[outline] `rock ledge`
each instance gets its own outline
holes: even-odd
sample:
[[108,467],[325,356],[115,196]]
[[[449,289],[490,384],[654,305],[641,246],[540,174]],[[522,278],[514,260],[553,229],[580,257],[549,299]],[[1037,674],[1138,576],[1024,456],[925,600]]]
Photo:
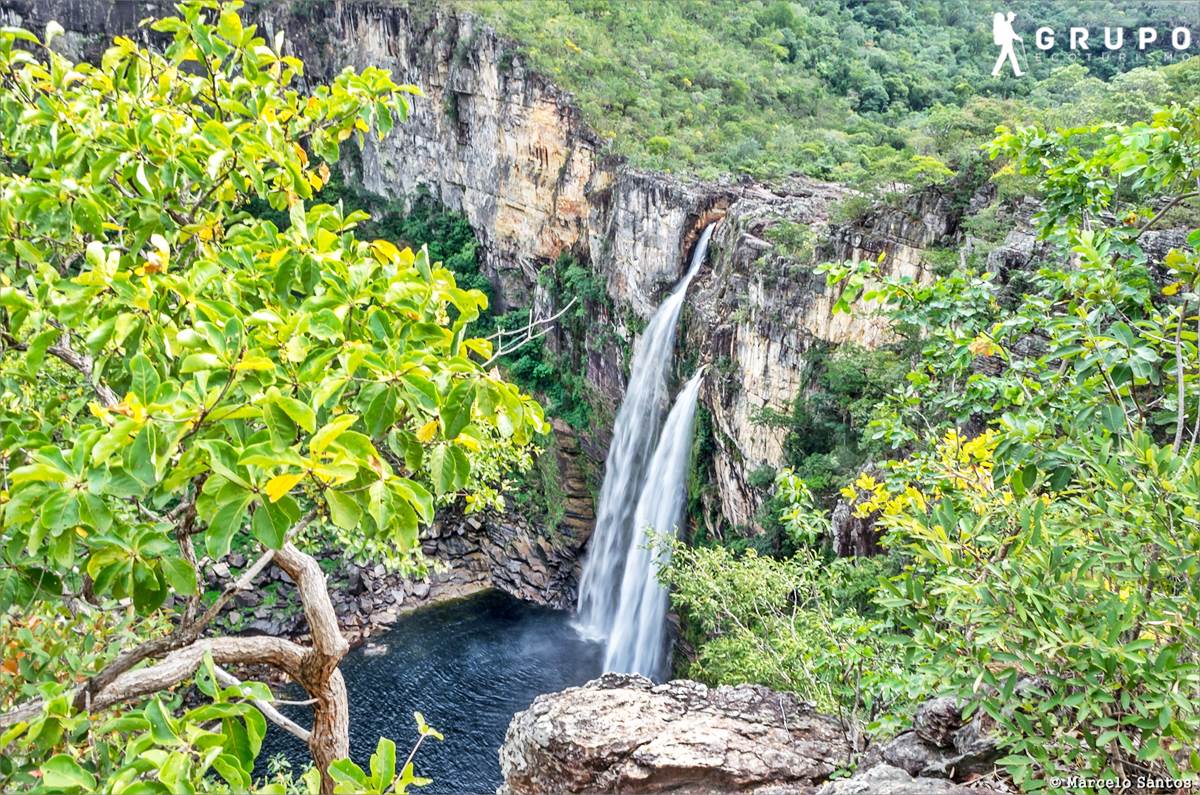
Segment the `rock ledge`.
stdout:
[[505,782],[500,795],[538,795],[553,793],[758,793],[811,793],[850,757],[850,749],[837,723],[790,695],[751,685],[713,688],[683,679],[657,686],[642,676],[607,674],[580,687],[538,697],[529,708],[514,717],[499,755]]

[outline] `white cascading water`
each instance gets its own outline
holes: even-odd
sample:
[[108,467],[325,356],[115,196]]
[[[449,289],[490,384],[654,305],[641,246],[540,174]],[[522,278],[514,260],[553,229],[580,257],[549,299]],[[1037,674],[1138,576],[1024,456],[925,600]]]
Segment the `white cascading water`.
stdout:
[[632,540],[643,537],[642,528],[634,528],[634,516],[644,484],[646,469],[657,439],[667,398],[667,382],[673,351],[677,323],[688,285],[704,261],[714,226],[709,224],[697,243],[685,276],[658,308],[635,347],[629,385],[614,423],[613,437],[606,460],[605,476],[600,493],[596,526],[581,579],[578,618],[581,629],[595,636],[607,639],[612,633],[618,609],[627,554]]
[[606,649],[604,670],[639,673],[655,679],[663,673],[668,655],[665,623],[668,607],[668,593],[658,579],[659,567],[669,561],[670,546],[652,547],[649,542],[651,533],[664,537],[674,537],[683,510],[687,469],[692,444],[694,417],[703,370],[696,373],[681,390],[667,419],[645,476],[645,484],[634,512],[633,533],[626,555],[616,615]]

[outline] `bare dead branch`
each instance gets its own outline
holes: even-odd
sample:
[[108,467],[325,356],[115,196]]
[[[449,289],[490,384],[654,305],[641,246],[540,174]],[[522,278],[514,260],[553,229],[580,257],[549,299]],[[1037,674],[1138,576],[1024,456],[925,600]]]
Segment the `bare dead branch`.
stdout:
[[[522,329],[517,330],[499,331],[487,339],[497,341],[498,348],[488,360],[481,365],[486,368],[502,358],[518,350],[522,347],[548,334],[552,329],[553,323],[575,305],[577,298],[573,297],[562,309],[550,316],[536,321],[531,318],[528,324]],[[517,337],[516,341],[505,341],[506,336]]]
[[[311,733],[282,714],[269,702],[258,699],[250,699],[255,707],[269,720],[295,736],[306,744],[311,737]],[[215,668],[218,681],[225,687],[241,687],[243,682],[219,666]]]
[[521,329],[499,330],[485,339],[491,341],[497,341],[509,336],[518,336],[528,334],[532,328],[548,324],[553,322],[563,315],[577,303],[577,297],[572,297],[570,301],[560,310],[554,314],[548,317],[536,320],[530,319],[529,323]]

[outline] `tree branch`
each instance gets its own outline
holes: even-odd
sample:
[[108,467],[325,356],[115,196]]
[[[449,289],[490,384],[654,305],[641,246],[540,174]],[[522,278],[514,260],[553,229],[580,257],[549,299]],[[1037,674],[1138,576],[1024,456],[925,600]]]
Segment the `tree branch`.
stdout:
[[349,649],[349,644],[341,634],[337,616],[329,596],[324,572],[314,557],[302,552],[289,541],[280,549],[275,552],[275,561],[292,579],[298,590],[312,638],[314,655],[326,658],[322,663],[331,661],[334,668]]
[[294,677],[315,700],[312,732],[308,744],[314,763],[322,775],[321,789],[324,795],[332,795],[334,783],[327,770],[333,761],[349,756],[349,713],[346,686],[338,665],[350,646],[341,633],[336,614],[329,596],[324,572],[313,557],[300,551],[289,540],[276,552],[275,561],[295,583],[301,599],[313,644],[304,657],[299,675]]
[[[94,362],[89,355],[79,353],[72,348],[65,333],[59,342],[48,347],[46,351],[82,374],[86,379],[104,406],[109,407],[116,405],[120,400],[114,391],[105,384],[94,378]],[[27,345],[14,338],[10,333],[4,330],[3,335],[7,344],[14,350],[23,351],[27,350]]]
[[[249,587],[257,577],[274,559],[276,550],[267,550],[232,583],[228,585],[214,603],[196,620],[182,625],[171,635],[149,641],[121,654],[84,684],[74,698],[74,709],[81,710],[88,708],[92,697],[121,675],[142,661],[157,657],[196,641],[202,632],[217,616],[235,594]],[[302,531],[315,519],[316,511],[311,511],[287,534],[289,539]],[[187,516],[187,511],[180,515]]]
[[94,369],[94,363],[91,356],[74,351],[70,346],[65,333],[60,343],[50,346],[46,351],[83,374],[104,406],[109,407],[116,405],[120,400],[114,391],[95,376]]
[[[1180,308],[1180,314],[1174,339],[1174,349],[1176,362],[1177,394],[1176,428],[1172,446],[1172,451],[1177,454],[1181,449],[1186,421],[1185,364],[1183,358],[1181,339],[1182,332],[1190,302],[1185,300]],[[1200,338],[1196,342],[1200,346]]]
[[[137,698],[151,695],[179,684],[193,675],[201,664],[205,653],[210,653],[215,664],[258,664],[269,665],[295,678],[300,678],[306,648],[288,640],[269,636],[246,636],[202,639],[168,654],[159,663],[143,668],[128,670],[113,678],[89,700],[88,707],[94,711]],[[23,720],[35,719],[45,705],[40,698],[24,703],[0,716],[0,727],[6,727]],[[76,699],[85,687],[76,689]]]
[[1183,201],[1193,198],[1200,197],[1200,190],[1178,195],[1172,199],[1145,224],[1139,229],[1137,234],[1134,239],[1137,240],[1153,227],[1168,211]]
[[[267,549],[249,566],[242,573],[237,579],[226,587],[214,602],[196,622],[197,629],[202,629],[216,617],[230,600],[240,591],[248,589],[260,573],[275,560],[279,550]],[[304,530],[317,517],[314,509],[304,516],[297,525],[288,532],[286,538],[291,539]]]
[[[295,736],[303,742],[308,743],[311,737],[311,732],[292,721],[281,713],[269,702],[258,699],[250,699],[256,708],[269,720]],[[225,687],[241,687],[243,682],[219,666],[215,670],[218,681]]]
[[[323,571],[315,558],[301,551],[288,540],[281,549],[265,553],[225,592],[231,596],[273,560],[293,579],[301,598],[313,643],[310,649],[286,639],[267,636],[209,638],[196,640],[179,649],[178,644],[201,628],[210,615],[216,615],[212,608],[185,632],[152,641],[125,653],[72,694],[72,700],[93,711],[149,695],[177,685],[194,675],[207,653],[215,664],[263,664],[276,668],[304,687],[313,700],[314,712],[313,728],[306,738],[315,765],[322,773],[321,793],[332,794],[333,782],[327,771],[332,762],[349,756],[349,715],[347,689],[337,665],[350,647],[340,630]],[[37,717],[45,706],[40,699],[24,703],[0,716],[0,728]],[[162,660],[148,667],[132,669],[138,662],[165,653]],[[288,535],[292,536],[316,517],[313,510]]]
[[[524,329],[509,331],[498,331],[487,339],[497,341],[498,348],[489,359],[481,365],[486,368],[501,358],[518,350],[525,345],[549,333],[552,329],[551,324],[565,313],[577,302],[577,298],[574,297],[558,312],[546,318],[535,321],[531,319]],[[521,337],[516,342],[506,344],[503,339],[508,335]]]
[[489,340],[500,340],[507,336],[514,336],[522,334],[527,334],[532,327],[552,322],[561,316],[577,302],[577,297],[573,297],[560,311],[549,317],[535,321],[531,320],[525,328],[513,330],[506,330],[502,329],[485,338]]

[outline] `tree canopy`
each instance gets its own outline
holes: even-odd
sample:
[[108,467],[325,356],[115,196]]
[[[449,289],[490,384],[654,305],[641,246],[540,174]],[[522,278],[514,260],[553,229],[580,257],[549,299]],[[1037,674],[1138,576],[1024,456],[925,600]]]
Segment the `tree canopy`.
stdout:
[[[1022,60],[1028,76],[992,78],[991,10],[971,0],[872,1],[816,0],[659,0],[655,2],[569,2],[565,0],[472,0],[459,5],[494,22],[534,67],[571,92],[589,123],[621,153],[643,167],[714,176],[731,173],[775,180],[796,173],[888,192],[895,181],[915,184],[947,167],[963,172],[978,161],[979,149],[1001,121],[1075,125],[1100,120],[1133,121],[1174,93],[1198,89],[1196,50],[1174,51],[1165,32],[1176,25],[1194,25],[1186,2],[1142,2],[1124,5],[1086,0],[1040,0],[1021,4],[1018,23],[1028,42]],[[1123,50],[1069,51],[1065,41],[1067,27],[1089,25],[1094,42],[1102,25],[1130,27]],[[1047,25],[1059,32],[1059,47],[1046,53],[1033,46],[1032,25]],[[1133,30],[1144,24],[1164,32],[1145,50],[1132,46]]]
[[[350,136],[385,135],[406,116],[412,86],[397,85],[383,69],[344,70],[327,85],[301,91],[302,63],[240,20],[238,3],[185,0],[175,16],[150,23],[170,41],[160,53],[119,36],[97,64],[73,63],[54,50],[55,24],[41,37],[13,27],[0,30],[0,602],[27,607],[2,618],[21,646],[5,650],[0,787],[139,792],[249,787],[250,779],[272,697],[263,686],[241,685],[222,666],[264,664],[304,685],[314,702],[312,728],[288,727],[307,741],[320,774],[308,785],[382,791],[395,779],[395,747],[384,741],[369,777],[348,761],[346,693],[336,665],[347,649],[310,546],[328,540],[403,563],[419,551],[417,536],[439,505],[466,494],[485,505],[501,469],[545,427],[540,407],[491,368],[492,342],[471,336],[471,326],[488,301],[426,255],[354,235],[365,214],[311,201]],[[280,566],[297,586],[312,640],[308,646],[277,637],[210,637],[204,630],[226,603],[268,565]],[[250,563],[208,598],[197,585],[200,560],[224,560],[232,548],[251,551]],[[254,197],[288,214],[287,230],[243,210]],[[194,679],[204,702],[187,710],[170,689]],[[59,654],[44,652],[58,634]]]

